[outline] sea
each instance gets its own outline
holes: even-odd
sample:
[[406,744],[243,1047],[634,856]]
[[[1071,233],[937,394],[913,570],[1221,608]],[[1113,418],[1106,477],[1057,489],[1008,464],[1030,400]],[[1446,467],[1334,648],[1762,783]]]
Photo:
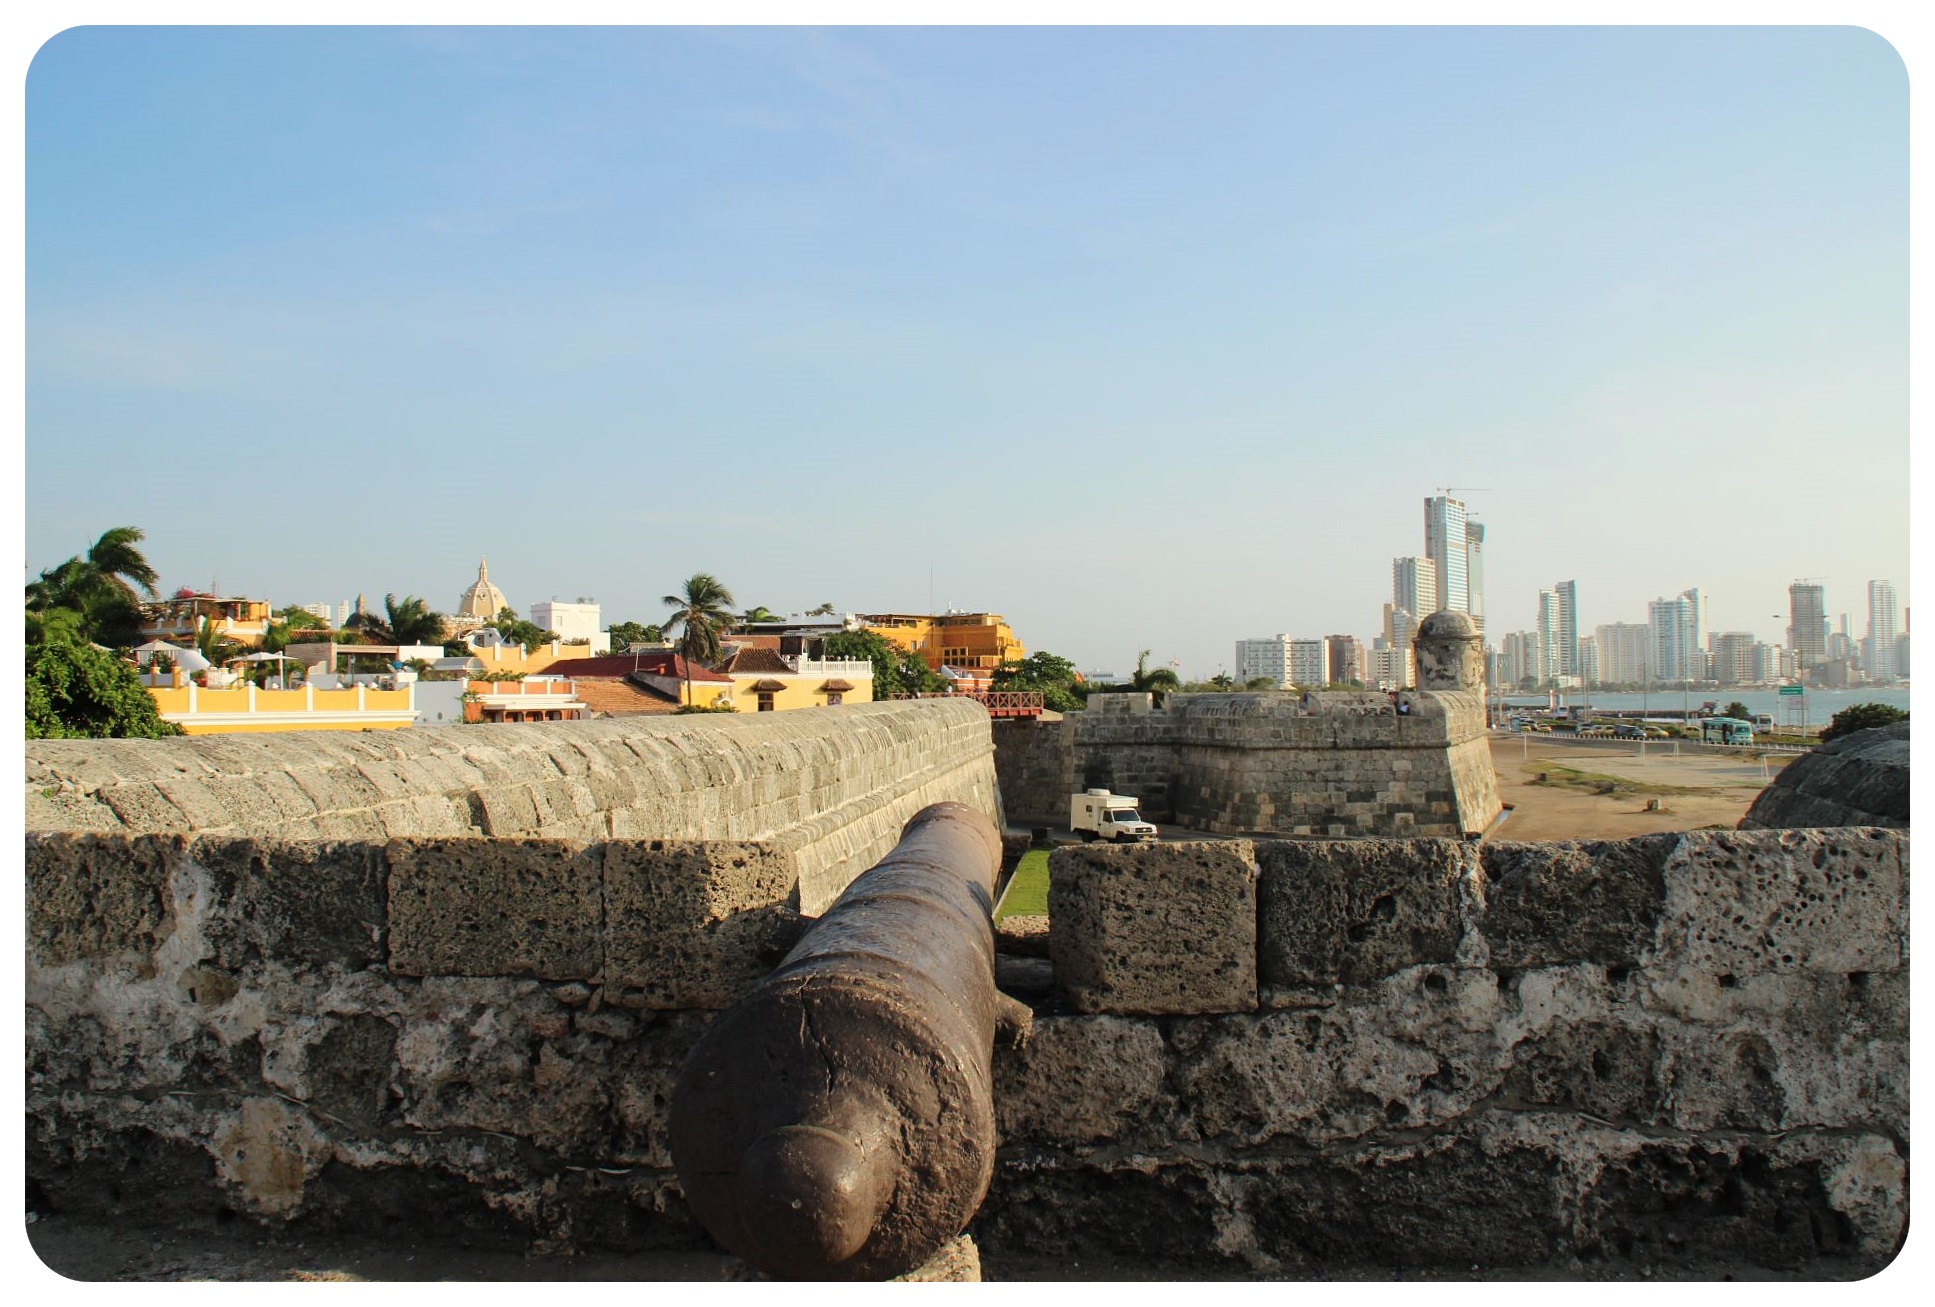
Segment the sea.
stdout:
[[[1826,724],[1836,712],[1858,703],[1880,703],[1906,711],[1911,707],[1909,687],[1880,688],[1828,689],[1808,688],[1802,696],[1782,696],[1774,689],[1695,689],[1662,688],[1646,693],[1567,690],[1559,693],[1558,704],[1562,707],[1577,705],[1600,709],[1672,714],[1678,720],[1687,708],[1698,710],[1706,701],[1714,701],[1722,708],[1736,700],[1744,704],[1752,714],[1767,713],[1784,723],[1804,707],[1806,723]],[[1535,710],[1546,708],[1551,701],[1545,693],[1515,693],[1499,696],[1496,702],[1505,706]]]

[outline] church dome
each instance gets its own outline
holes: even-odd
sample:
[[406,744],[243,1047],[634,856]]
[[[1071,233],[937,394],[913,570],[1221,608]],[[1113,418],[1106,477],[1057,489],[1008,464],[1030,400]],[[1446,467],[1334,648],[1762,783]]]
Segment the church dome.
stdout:
[[487,621],[494,620],[502,609],[509,606],[506,597],[488,578],[486,560],[480,559],[477,580],[464,591],[459,601],[455,616],[475,618]]

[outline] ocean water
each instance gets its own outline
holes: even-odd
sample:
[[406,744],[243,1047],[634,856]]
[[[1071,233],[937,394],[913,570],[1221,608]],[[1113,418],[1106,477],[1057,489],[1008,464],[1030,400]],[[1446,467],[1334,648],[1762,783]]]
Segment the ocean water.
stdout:
[[[1584,705],[1599,709],[1628,711],[1646,709],[1679,713],[1684,706],[1697,710],[1710,699],[1722,708],[1737,699],[1753,713],[1769,713],[1782,723],[1797,702],[1805,702],[1806,722],[1824,724],[1841,709],[1860,703],[1880,703],[1906,711],[1910,709],[1910,690],[1902,687],[1839,690],[1808,689],[1803,696],[1781,696],[1773,689],[1693,689],[1683,695],[1678,688],[1655,690],[1646,694],[1629,692],[1564,691],[1559,699],[1562,705]],[[1499,696],[1497,701],[1505,706],[1542,709],[1549,703],[1545,694],[1514,693]]]

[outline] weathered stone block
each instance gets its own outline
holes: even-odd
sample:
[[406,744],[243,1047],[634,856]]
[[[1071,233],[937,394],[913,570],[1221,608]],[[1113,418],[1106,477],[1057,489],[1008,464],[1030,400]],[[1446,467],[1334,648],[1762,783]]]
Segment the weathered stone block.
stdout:
[[1004,1142],[1028,1140],[1078,1147],[1110,1140],[1143,1117],[1162,1089],[1167,1061],[1162,1036],[1153,1021],[1097,1016],[1037,1018],[1025,1047],[996,1057],[996,1106],[999,1130]]
[[658,1009],[727,1008],[774,967],[797,937],[798,915],[786,904],[794,888],[794,862],[785,852],[747,843],[652,840],[648,842],[613,842],[605,845],[606,983],[615,1000]]
[[1085,846],[1058,849],[1050,858],[1051,954],[1058,984],[1078,1011],[1132,1014],[1250,1012],[1257,1006],[1256,945],[1256,861],[1249,841],[1208,841],[1119,847]]
[[1829,831],[1693,832],[1681,837],[1666,867],[1665,907],[1651,964],[1733,976],[1797,969],[1850,973],[1892,971],[1906,964],[1905,874],[1908,833],[1874,828],[1847,828]]
[[1495,843],[1482,846],[1486,909],[1481,923],[1495,969],[1511,970],[1584,961],[1633,966],[1652,945],[1665,897],[1665,866],[1680,837],[1661,835],[1610,842]]
[[558,980],[588,978],[598,973],[602,959],[601,850],[561,841],[448,839],[396,841],[389,846],[388,916],[390,969],[398,974],[476,976],[529,975]]
[[203,928],[217,965],[234,970],[253,960],[271,959],[304,966],[336,962],[355,969],[380,963],[385,957],[383,938],[387,914],[384,859],[379,847],[366,843],[313,843],[261,840],[244,837],[207,836],[196,839],[189,856],[212,875],[219,906]]
[[187,844],[180,836],[28,835],[26,843],[27,937],[30,956],[41,966],[55,966],[83,959],[107,958],[122,953],[150,954],[162,939],[170,907],[169,876]]
[[1302,987],[1367,983],[1414,964],[1452,962],[1461,936],[1460,883],[1475,863],[1475,855],[1458,841],[1440,839],[1315,842],[1271,841],[1256,844],[1259,873],[1258,968],[1263,987]]

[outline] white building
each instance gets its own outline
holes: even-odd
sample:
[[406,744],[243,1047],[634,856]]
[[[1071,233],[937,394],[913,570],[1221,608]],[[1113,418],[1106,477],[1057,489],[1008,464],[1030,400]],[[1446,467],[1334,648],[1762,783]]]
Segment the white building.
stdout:
[[1568,676],[1583,676],[1579,661],[1579,638],[1576,580],[1558,582],[1554,588],[1558,606],[1558,617],[1556,634],[1558,674]]
[[610,632],[600,630],[601,607],[591,599],[580,597],[576,602],[542,601],[531,604],[531,619],[540,629],[556,633],[562,643],[572,643],[584,639],[594,655],[609,652]]
[[1867,633],[1863,643],[1864,665],[1871,676],[1879,678],[1906,674],[1908,668],[1897,660],[1899,632],[1897,600],[1892,582],[1885,580],[1871,580],[1868,584],[1868,608]]
[[1295,639],[1290,642],[1290,678],[1292,683],[1306,689],[1325,685],[1327,674],[1327,653],[1325,641],[1319,638],[1311,639]]
[[1714,632],[1710,638],[1710,667],[1712,679],[1719,685],[1726,686],[1749,684],[1757,680],[1755,655],[1757,640],[1750,631]]
[[1640,623],[1613,623],[1596,626],[1594,638],[1598,651],[1601,684],[1640,684],[1647,679],[1650,627]]
[[1536,628],[1539,640],[1540,665],[1537,676],[1540,683],[1555,682],[1564,669],[1565,661],[1562,655],[1561,640],[1562,616],[1560,595],[1557,590],[1541,589],[1538,595]]
[[1470,613],[1470,598],[1468,572],[1469,542],[1466,505],[1462,501],[1446,495],[1424,500],[1426,555],[1433,566],[1435,587],[1431,612],[1447,610]]
[[1392,568],[1393,581],[1392,606],[1413,615],[1414,622],[1437,610],[1437,568],[1430,558],[1412,556],[1393,559]]
[[1286,690],[1292,684],[1291,667],[1291,652],[1292,638],[1285,633],[1271,637],[1236,641],[1235,651],[1236,681],[1241,684],[1260,677],[1268,678]]
[[1578,642],[1578,654],[1579,680],[1582,685],[1594,685],[1600,682],[1600,665],[1599,648],[1596,638],[1592,636],[1582,636]]

